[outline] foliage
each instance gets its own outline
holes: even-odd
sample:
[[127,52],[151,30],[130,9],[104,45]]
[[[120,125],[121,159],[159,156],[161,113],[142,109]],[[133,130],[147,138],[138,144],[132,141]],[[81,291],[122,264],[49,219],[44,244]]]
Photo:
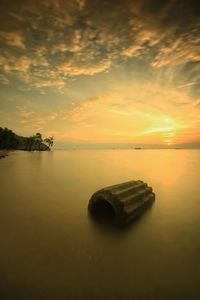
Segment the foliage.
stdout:
[[45,138],[44,141],[48,146],[50,149],[53,145],[54,143],[54,137],[52,136]]
[[0,127],[0,148],[3,149],[13,149],[18,146],[19,142],[18,138],[17,137],[13,131],[5,127],[4,129]]
[[38,146],[38,150],[40,150],[42,142],[43,142],[42,135],[41,133],[36,133],[34,137],[33,135],[34,140]]
[[[0,127],[0,149],[8,149],[25,150],[29,151],[36,150],[40,150],[38,151],[44,150],[48,150],[53,146],[53,142],[54,138],[52,136],[48,137],[43,141],[42,134],[38,132],[34,135],[29,137],[26,137],[20,136],[16,134],[11,130],[5,127],[5,128]],[[46,145],[43,143],[45,141]]]

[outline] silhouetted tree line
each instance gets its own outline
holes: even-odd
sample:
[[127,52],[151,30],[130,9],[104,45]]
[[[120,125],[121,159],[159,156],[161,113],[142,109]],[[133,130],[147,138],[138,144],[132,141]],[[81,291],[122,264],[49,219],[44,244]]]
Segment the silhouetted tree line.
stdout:
[[28,137],[24,137],[16,135],[13,131],[7,128],[1,128],[0,126],[0,149],[14,149],[31,151],[34,150],[50,150],[54,143],[54,139],[53,136],[48,137],[43,139],[42,134],[40,133],[36,133],[35,135]]

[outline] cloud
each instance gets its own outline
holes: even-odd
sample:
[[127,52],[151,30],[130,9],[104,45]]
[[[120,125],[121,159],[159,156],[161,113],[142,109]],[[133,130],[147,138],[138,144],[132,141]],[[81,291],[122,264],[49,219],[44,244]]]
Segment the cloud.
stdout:
[[199,60],[199,40],[198,36],[199,24],[195,1],[184,1],[181,5],[180,1],[143,0],[127,1],[98,1],[87,0],[65,1],[57,0],[31,1],[21,0],[7,4],[3,4],[0,14],[0,38],[2,51],[0,57],[0,67],[5,76],[9,76],[17,80],[21,80],[21,85],[26,85],[31,89],[45,90],[50,88],[63,90],[68,83],[69,78],[77,78],[85,75],[93,76],[107,71],[131,61],[141,61],[146,69],[156,69],[172,67],[182,65]]
[[85,6],[85,0],[77,0],[78,5],[80,10],[83,10]]
[[123,49],[122,55],[129,57],[140,57],[141,53],[141,49],[142,50],[145,48],[141,45],[134,45],[136,44],[132,45],[126,49],[124,51]]
[[33,83],[33,87],[35,87],[41,89],[49,87],[57,88],[59,90],[63,89],[65,87],[65,83],[64,80],[60,79],[56,79],[58,80],[49,80],[37,82],[34,85]]
[[129,142],[133,141],[142,142],[153,139],[158,140],[162,143],[170,139],[172,143],[181,142],[182,133],[187,131],[184,138],[190,140],[195,138],[200,122],[199,115],[200,111],[194,103],[193,98],[188,95],[183,91],[180,93],[175,87],[168,85],[162,87],[158,84],[152,82],[144,88],[143,85],[134,85],[123,87],[116,87],[113,92],[98,98],[96,101],[86,101],[79,106],[72,109],[70,121],[78,122],[84,122],[95,125],[90,130],[96,130],[97,134],[101,132],[101,136],[104,136],[104,140],[109,139],[113,141],[116,140],[123,142]]
[[97,97],[95,98],[90,98],[86,100],[82,103],[76,105],[72,105],[72,108],[66,112],[66,116],[63,118],[74,122],[78,122],[83,121],[87,118],[88,111],[90,113],[95,107],[101,103],[102,103],[102,99],[105,99],[102,97]]
[[[97,35],[97,29],[91,27],[90,22],[82,28],[80,23],[78,27],[79,17],[79,11],[85,8],[85,1],[77,1],[76,5],[67,3],[63,8],[60,1],[47,1],[42,4],[30,2],[31,3],[28,7],[25,3],[20,7],[18,12],[13,11],[9,11],[9,20],[17,20],[21,24],[17,24],[21,31],[17,31],[13,22],[13,28],[9,33],[5,31],[0,31],[0,37],[2,41],[3,50],[0,56],[0,64],[1,70],[7,74],[13,75],[31,88],[41,89],[54,88],[60,90],[64,88],[68,77],[76,77],[82,75],[92,75],[107,71],[111,66],[111,52],[102,55],[105,40],[101,41],[103,37],[102,32],[95,42]],[[27,51],[13,51],[13,46]],[[55,11],[51,10],[51,4],[57,10]],[[25,50],[25,39],[27,48]]]
[[9,79],[5,76],[1,74],[0,75],[0,82],[4,84],[4,85],[8,85],[10,83]]
[[3,41],[9,46],[15,47],[19,48],[24,49],[26,48],[23,36],[22,35],[20,32],[10,32],[0,31],[0,39]]
[[[51,106],[47,107],[38,108],[32,104],[28,105],[20,106],[16,118],[18,125],[31,132],[39,130],[43,130],[44,133],[52,131],[53,126],[55,138],[67,141],[104,142],[137,143],[180,143],[186,140],[189,141],[195,140],[198,134],[200,123],[199,117],[200,113],[199,98],[194,101],[194,98],[186,92],[188,87],[177,87],[171,83],[166,82],[162,86],[158,79],[157,83],[153,78],[146,83],[133,81],[122,85],[114,83],[112,89],[104,94],[100,92],[99,96],[89,97],[85,97],[80,101],[78,95],[74,102],[63,105],[62,109],[58,106],[52,109]],[[73,94],[70,99],[74,98]]]
[[153,62],[152,61],[152,66],[159,68],[160,67],[172,66],[182,64],[186,64],[187,62],[200,61],[200,38],[196,37],[193,37],[189,35],[184,35],[170,42],[166,45],[161,47]]
[[24,106],[17,106],[16,114],[18,127],[23,125],[26,128],[30,128],[31,130],[31,134],[34,134],[34,131],[39,131],[43,129],[48,123],[53,121],[57,119],[57,118],[61,116],[58,113],[54,112],[48,112],[46,113],[36,108],[32,105],[28,105]]
[[87,65],[79,66],[73,65],[69,63],[65,63],[61,66],[58,68],[59,72],[63,73],[66,75],[72,76],[87,75],[92,75],[106,71],[110,68],[111,64],[111,61],[104,61],[96,65]]
[[194,61],[200,61],[199,48],[200,40],[198,36],[200,21],[195,15],[193,9],[196,5],[194,0],[191,6],[189,3],[185,2],[180,5],[179,1],[157,1],[156,6],[154,1],[149,0],[145,1],[137,1],[137,0],[130,4],[131,10],[133,14],[130,20],[130,25],[131,29],[130,36],[132,41],[131,45],[123,50],[122,55],[129,57],[134,57],[143,58],[151,53],[155,53],[152,57],[151,66],[158,68],[162,67],[179,65]]

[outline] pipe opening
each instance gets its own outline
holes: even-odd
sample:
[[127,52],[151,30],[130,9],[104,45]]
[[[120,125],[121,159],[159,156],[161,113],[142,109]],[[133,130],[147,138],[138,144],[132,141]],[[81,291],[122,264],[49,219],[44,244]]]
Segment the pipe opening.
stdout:
[[98,198],[94,200],[93,200],[90,205],[89,209],[92,216],[99,220],[106,221],[113,221],[115,218],[116,217],[114,208],[113,207],[110,203],[102,198]]

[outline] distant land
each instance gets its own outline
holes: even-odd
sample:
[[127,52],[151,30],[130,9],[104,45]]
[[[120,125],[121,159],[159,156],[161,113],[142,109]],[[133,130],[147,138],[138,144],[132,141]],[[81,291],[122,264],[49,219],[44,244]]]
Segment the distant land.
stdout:
[[25,137],[18,135],[11,130],[7,128],[1,128],[0,126],[0,149],[13,150],[37,151],[46,151],[50,150],[50,147],[44,143],[43,142],[42,136],[39,132],[34,135],[29,137]]

